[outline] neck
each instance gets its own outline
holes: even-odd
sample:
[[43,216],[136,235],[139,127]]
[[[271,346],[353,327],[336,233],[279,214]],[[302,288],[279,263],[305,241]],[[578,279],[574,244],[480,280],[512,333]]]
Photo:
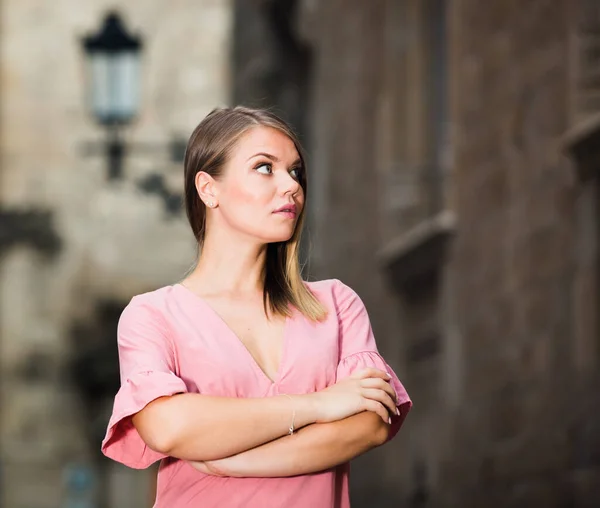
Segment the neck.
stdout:
[[222,236],[208,235],[206,236],[199,260],[194,270],[187,278],[187,284],[200,293],[210,294],[245,295],[262,293],[264,289],[264,268],[266,259],[267,245],[245,240],[227,238]]

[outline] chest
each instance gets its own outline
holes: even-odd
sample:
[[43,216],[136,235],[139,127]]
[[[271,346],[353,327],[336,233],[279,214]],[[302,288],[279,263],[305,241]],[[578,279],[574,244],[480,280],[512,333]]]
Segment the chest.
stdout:
[[285,316],[275,316],[267,317],[261,303],[254,302],[235,305],[218,303],[213,303],[212,307],[215,313],[225,326],[227,333],[244,347],[254,362],[268,379],[274,382],[277,377],[281,362],[285,339],[287,319]]
[[178,317],[179,332],[174,335],[179,374],[188,382],[192,391],[220,396],[252,397],[263,396],[270,391],[292,393],[308,393],[320,390],[335,383],[336,371],[339,360],[338,328],[336,319],[314,324],[295,311],[290,318],[281,317],[270,319],[248,306],[221,305],[212,302],[209,309],[189,309]]

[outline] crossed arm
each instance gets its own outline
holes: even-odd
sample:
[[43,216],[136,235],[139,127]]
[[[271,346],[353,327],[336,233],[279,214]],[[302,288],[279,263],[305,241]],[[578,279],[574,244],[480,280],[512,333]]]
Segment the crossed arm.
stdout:
[[285,477],[320,472],[346,462],[386,442],[390,427],[375,413],[366,411],[335,422],[308,425],[292,435],[283,437],[228,458],[202,462],[190,462],[197,469],[209,475],[236,477]]
[[[389,433],[388,414],[396,409],[395,393],[384,377],[389,375],[376,369],[366,369],[318,393],[290,398],[272,397],[260,399],[244,399],[213,397],[196,394],[184,394],[156,399],[133,417],[133,423],[143,440],[155,451],[190,462],[193,466],[207,474],[266,477],[298,475],[321,471],[345,462],[386,441]],[[290,401],[295,404],[295,421],[298,431],[292,436],[285,435],[290,415]]]

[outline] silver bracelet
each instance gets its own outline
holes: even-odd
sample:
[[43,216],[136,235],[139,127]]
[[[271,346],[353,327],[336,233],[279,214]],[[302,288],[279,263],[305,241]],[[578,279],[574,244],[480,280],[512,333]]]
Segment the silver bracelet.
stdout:
[[[296,412],[295,410],[295,406],[293,406],[292,413],[292,418],[291,423],[288,430],[288,435],[292,435],[294,434],[295,426],[294,428]],[[292,402],[293,404],[293,398],[288,394],[280,394],[289,398]]]

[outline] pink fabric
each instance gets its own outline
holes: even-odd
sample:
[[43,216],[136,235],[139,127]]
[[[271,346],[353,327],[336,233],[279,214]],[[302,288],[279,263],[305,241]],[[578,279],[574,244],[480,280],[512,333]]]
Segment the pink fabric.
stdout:
[[145,468],[160,459],[155,508],[349,508],[347,464],[321,473],[287,478],[225,478],[204,475],[185,462],[156,453],[146,445],[132,425],[131,416],[158,397],[184,392],[231,397],[267,397],[281,393],[303,394],[321,390],[360,369],[371,365],[391,373],[401,415],[394,418],[390,439],[397,433],[411,406],[411,402],[400,381],[378,353],[365,307],[354,291],[337,280],[308,283],[309,289],[331,310],[326,320],[315,325],[297,312],[286,321],[282,360],[275,383],[268,379],[240,341],[206,302],[179,284],[134,297],[121,316],[118,329],[118,343],[122,385],[117,395],[102,450],[105,455],[132,468]]

